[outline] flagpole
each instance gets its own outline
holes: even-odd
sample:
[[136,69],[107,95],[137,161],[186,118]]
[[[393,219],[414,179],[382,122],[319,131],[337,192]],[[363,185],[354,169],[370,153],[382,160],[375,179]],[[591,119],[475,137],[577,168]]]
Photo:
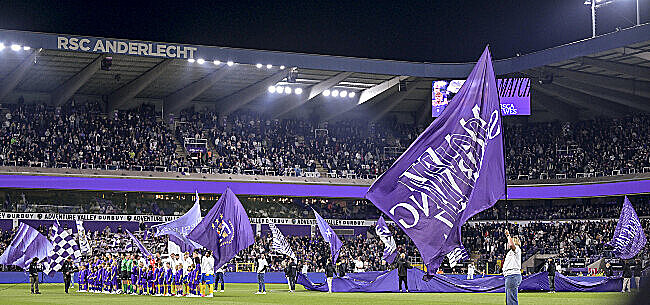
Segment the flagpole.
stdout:
[[[502,141],[503,165],[504,182],[505,204],[505,221],[507,227],[508,221],[508,189],[506,169],[506,160],[507,162],[506,154],[505,131],[503,123],[503,117],[502,113],[500,97],[498,93],[498,89],[497,87],[498,106],[499,120],[501,129]],[[489,42],[487,46],[489,52]],[[495,86],[496,84],[496,74],[495,76]],[[491,63],[493,65],[492,60]],[[491,58],[491,51],[490,56]]]

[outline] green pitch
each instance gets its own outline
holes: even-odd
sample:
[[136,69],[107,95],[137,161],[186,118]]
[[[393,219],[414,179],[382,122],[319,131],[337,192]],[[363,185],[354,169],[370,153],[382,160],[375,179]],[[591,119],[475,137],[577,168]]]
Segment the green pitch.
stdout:
[[[75,288],[66,296],[62,284],[41,284],[41,295],[30,295],[28,284],[8,285],[3,283],[0,287],[0,304],[81,304],[85,305],[98,304],[138,305],[159,304],[203,304],[207,303],[232,304],[304,304],[313,305],[324,304],[328,305],[341,304],[414,304],[418,303],[451,304],[469,304],[473,305],[492,304],[504,304],[504,294],[494,293],[477,294],[467,293],[412,293],[408,294],[390,293],[335,293],[331,294],[307,291],[299,287],[296,293],[288,293],[287,285],[277,284],[267,284],[267,295],[254,295],[257,288],[257,284],[227,284],[225,293],[216,293],[214,298],[187,298],[117,295],[85,293],[77,293]],[[554,294],[540,293],[520,293],[519,297],[521,305],[536,304],[559,304],[563,305],[598,304],[621,304],[631,301],[631,295],[618,293],[558,293]]]

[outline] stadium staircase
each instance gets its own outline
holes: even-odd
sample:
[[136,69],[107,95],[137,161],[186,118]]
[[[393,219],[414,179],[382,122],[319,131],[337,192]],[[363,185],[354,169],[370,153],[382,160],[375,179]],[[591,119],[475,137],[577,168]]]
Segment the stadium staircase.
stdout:
[[[164,124],[169,131],[170,131],[173,136],[173,140],[176,147],[175,152],[176,156],[180,156],[184,159],[182,160],[187,160],[188,156],[186,150],[185,152],[184,146],[179,140],[176,135],[176,132],[173,124],[167,123],[165,124]],[[156,118],[157,122],[162,122],[162,118]]]
[[320,176],[324,178],[327,178],[328,176],[328,172],[319,162],[315,160],[316,168],[317,172],[319,172]]

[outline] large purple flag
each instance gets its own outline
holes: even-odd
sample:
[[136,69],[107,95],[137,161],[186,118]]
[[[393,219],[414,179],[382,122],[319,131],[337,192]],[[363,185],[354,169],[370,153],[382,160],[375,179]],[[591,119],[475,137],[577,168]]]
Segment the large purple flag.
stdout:
[[33,258],[37,258],[42,259],[47,257],[54,247],[48,239],[34,228],[24,223],[20,223],[19,228],[14,237],[11,243],[0,257],[0,265],[14,265],[24,269],[30,264]]
[[325,241],[329,243],[330,245],[332,264],[335,264],[338,258],[340,249],[342,247],[342,243],[334,231],[326,221],[314,210],[313,210],[316,218],[318,227],[321,234]]
[[169,235],[171,240],[178,245],[181,249],[185,249],[190,252],[197,248],[202,248],[199,244],[187,238],[187,235],[201,222],[201,214],[198,191],[196,193],[195,202],[192,208],[182,216],[175,220],[155,226],[156,232],[154,236]]
[[624,199],[623,207],[612,239],[608,244],[614,247],[614,252],[619,258],[628,259],[635,257],[644,247],[646,243],[646,237],[637,214],[627,196]]
[[219,268],[225,264],[241,251],[254,243],[254,234],[248,217],[242,205],[234,193],[228,187],[218,201],[198,225],[188,234],[188,238],[196,242],[214,253],[215,263],[215,269]]
[[132,240],[135,245],[137,246],[140,251],[144,256],[148,257],[152,256],[152,253],[148,250],[146,248],[128,229],[126,231]]
[[498,94],[489,51],[487,47],[466,81],[445,110],[411,145],[382,176],[377,179],[369,189],[366,195],[378,208],[396,222],[415,243],[430,273],[435,273],[447,254],[451,266],[468,256],[461,243],[461,226],[474,215],[492,206],[505,195],[504,159]]
[[383,243],[384,243],[385,247],[382,258],[384,260],[389,264],[392,264],[397,255],[397,249],[395,240],[392,235],[382,215],[377,222],[375,229],[377,234]]

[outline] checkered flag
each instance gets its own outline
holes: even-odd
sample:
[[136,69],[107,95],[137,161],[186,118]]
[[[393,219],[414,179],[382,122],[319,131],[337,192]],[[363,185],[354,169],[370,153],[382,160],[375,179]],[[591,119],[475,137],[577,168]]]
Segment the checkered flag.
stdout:
[[74,238],[74,236],[60,226],[57,220],[51,228],[49,235],[53,248],[49,255],[47,260],[44,265],[46,273],[51,276],[55,273],[61,270],[64,262],[70,256],[74,259],[79,259],[81,256],[80,248]]

